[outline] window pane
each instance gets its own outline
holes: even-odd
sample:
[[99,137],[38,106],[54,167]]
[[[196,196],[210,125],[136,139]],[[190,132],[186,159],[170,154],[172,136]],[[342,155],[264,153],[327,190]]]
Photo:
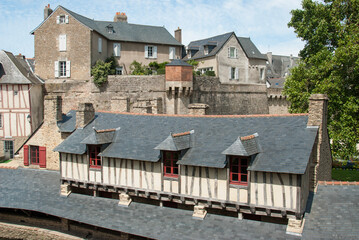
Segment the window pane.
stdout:
[[247,159],[241,159],[241,165],[243,166],[247,166]]
[[232,181],[238,181],[238,174],[232,174]]
[[170,159],[171,157],[171,152],[165,152],[165,157],[166,159]]
[[243,174],[247,174],[247,167],[241,167],[241,173]]
[[173,174],[178,174],[178,168],[173,168]]
[[165,173],[167,173],[171,174],[171,168],[169,167],[165,167]]
[[238,168],[239,170],[238,166],[232,166],[231,172],[232,171],[234,173],[238,173]]
[[247,175],[241,175],[241,181],[243,182],[247,182]]
[[237,157],[236,157],[232,159],[232,165],[238,165],[239,161]]

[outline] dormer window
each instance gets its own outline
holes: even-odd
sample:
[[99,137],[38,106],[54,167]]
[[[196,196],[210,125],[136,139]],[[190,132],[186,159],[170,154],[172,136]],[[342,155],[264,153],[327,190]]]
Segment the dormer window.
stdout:
[[179,174],[178,166],[177,162],[179,158],[179,151],[164,151],[163,154],[164,177],[178,178]]
[[90,168],[101,168],[101,157],[97,155],[99,154],[101,149],[100,145],[88,145],[89,151]]
[[111,24],[106,27],[107,28],[107,32],[110,34],[113,34],[114,33],[114,29],[112,25]]
[[248,185],[248,173],[247,169],[248,167],[249,159],[248,157],[230,156],[229,159],[229,164],[230,180],[229,178],[230,184],[241,185]]
[[204,55],[208,55],[209,51],[208,46],[204,46]]

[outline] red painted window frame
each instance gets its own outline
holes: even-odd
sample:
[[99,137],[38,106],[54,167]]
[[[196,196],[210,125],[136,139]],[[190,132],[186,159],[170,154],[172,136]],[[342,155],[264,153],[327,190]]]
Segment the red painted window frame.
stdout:
[[[101,169],[102,165],[101,161],[101,157],[97,155],[100,153],[101,147],[100,145],[88,145],[89,159],[90,168],[92,168]],[[92,157],[92,155],[93,153],[95,157]]]
[[[231,156],[229,156],[229,166],[230,184],[238,185],[242,185],[247,186],[248,184],[248,170],[247,170],[249,162],[249,157]],[[242,168],[246,168],[245,173],[242,173],[241,170]],[[242,181],[242,176],[244,176],[246,177],[246,181]],[[236,164],[235,159],[239,159],[238,160]],[[245,163],[242,161],[246,161]],[[236,178],[237,180],[233,179]],[[237,179],[236,177],[237,175]]]
[[[177,162],[179,158],[179,152],[177,151],[163,151],[163,173],[165,177],[178,178],[179,176],[179,166],[178,166]],[[169,174],[168,172],[167,170],[169,170]],[[178,173],[175,173],[176,172]]]
[[40,151],[39,146],[34,146],[30,145],[30,164],[33,165],[40,165]]

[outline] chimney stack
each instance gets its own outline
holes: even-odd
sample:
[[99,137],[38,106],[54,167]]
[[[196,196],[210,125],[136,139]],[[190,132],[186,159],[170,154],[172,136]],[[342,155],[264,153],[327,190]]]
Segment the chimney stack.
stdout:
[[328,98],[326,94],[312,94],[309,99],[309,115],[308,120],[307,127],[315,126],[319,127],[317,136],[316,145],[313,149],[314,153],[312,162],[311,175],[311,182],[310,186],[312,191],[316,191],[316,188],[318,181],[322,181],[331,180],[332,159],[330,146],[329,137],[327,126],[328,110]]
[[95,111],[92,103],[79,103],[78,109],[76,115],[76,128],[83,128],[90,122],[94,119],[95,115]]
[[45,5],[44,14],[44,20],[45,20],[51,15],[53,11],[50,7],[50,5],[49,3],[46,7]]
[[25,56],[20,53],[17,55],[15,55],[15,58],[19,60],[21,60],[25,59]]
[[181,29],[178,27],[179,28],[174,31],[175,35],[175,39],[180,43],[182,44],[182,38]]
[[52,126],[56,126],[57,122],[62,120],[62,100],[61,96],[50,95],[46,95],[44,99],[44,124],[46,124]]
[[114,18],[114,22],[126,22],[127,24],[127,15],[123,12],[124,13],[118,12],[116,12],[116,14]]

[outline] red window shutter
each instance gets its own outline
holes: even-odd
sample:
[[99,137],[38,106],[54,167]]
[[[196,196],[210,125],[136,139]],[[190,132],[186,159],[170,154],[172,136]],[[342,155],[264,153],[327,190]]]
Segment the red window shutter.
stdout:
[[24,155],[24,164],[25,166],[29,166],[29,147],[28,145],[24,145],[23,149]]
[[39,150],[39,164],[40,168],[46,168],[46,147],[41,147],[40,145]]

